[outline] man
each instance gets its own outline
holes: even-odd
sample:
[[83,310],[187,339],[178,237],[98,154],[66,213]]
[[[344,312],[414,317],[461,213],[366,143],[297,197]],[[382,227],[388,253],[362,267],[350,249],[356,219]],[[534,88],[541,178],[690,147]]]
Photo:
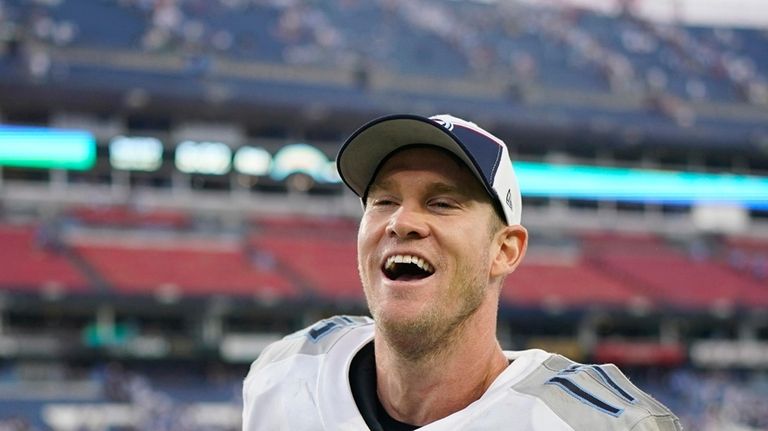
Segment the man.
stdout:
[[364,210],[358,234],[358,268],[372,318],[341,316],[327,319],[269,346],[253,365],[244,383],[244,430],[476,430],[558,431],[563,430],[681,430],[678,419],[667,409],[634,386],[613,365],[582,365],[540,350],[503,351],[496,338],[496,322],[499,297],[504,278],[515,270],[525,253],[529,235],[521,222],[521,197],[505,143],[474,124],[445,114],[429,118],[412,115],[396,115],[374,120],[355,132],[340,150],[337,161],[340,177],[363,200]]

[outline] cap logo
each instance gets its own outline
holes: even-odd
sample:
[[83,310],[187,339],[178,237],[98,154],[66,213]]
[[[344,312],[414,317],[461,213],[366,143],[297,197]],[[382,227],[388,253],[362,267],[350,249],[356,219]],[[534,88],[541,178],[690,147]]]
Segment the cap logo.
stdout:
[[451,122],[441,118],[433,118],[433,121],[450,131],[452,131],[455,125]]
[[510,209],[514,210],[513,202],[512,198],[512,194],[511,189],[508,189],[508,191],[506,195],[506,199],[505,200]]

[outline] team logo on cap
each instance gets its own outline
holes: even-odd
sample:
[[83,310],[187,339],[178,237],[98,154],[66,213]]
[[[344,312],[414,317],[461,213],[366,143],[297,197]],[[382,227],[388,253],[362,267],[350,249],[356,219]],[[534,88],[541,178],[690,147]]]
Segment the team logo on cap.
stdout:
[[512,198],[512,194],[511,189],[508,189],[508,191],[506,195],[506,199],[505,199],[507,204],[510,208],[510,209],[514,210],[513,202]]
[[453,123],[442,118],[433,118],[433,121],[447,129],[447,130],[452,131],[454,127]]

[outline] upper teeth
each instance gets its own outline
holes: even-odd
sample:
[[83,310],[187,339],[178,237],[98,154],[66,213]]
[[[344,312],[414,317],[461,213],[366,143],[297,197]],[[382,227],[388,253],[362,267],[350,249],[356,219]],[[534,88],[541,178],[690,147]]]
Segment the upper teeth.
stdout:
[[385,269],[389,270],[393,270],[395,263],[408,263],[417,265],[421,269],[426,272],[431,273],[435,271],[431,265],[423,259],[416,256],[408,255],[394,255],[387,258],[385,265]]

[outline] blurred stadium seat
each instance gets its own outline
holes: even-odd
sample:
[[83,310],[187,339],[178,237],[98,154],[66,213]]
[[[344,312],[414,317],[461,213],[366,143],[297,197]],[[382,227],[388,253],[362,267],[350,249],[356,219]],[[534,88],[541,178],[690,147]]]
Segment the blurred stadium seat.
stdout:
[[238,295],[260,297],[267,301],[295,297],[299,292],[286,278],[272,268],[265,267],[257,261],[252,262],[248,255],[236,246],[217,246],[209,242],[202,244],[168,244],[159,249],[156,242],[143,245],[113,238],[107,243],[76,243],[72,248],[107,281],[108,285],[123,294],[137,294],[160,295],[166,294],[187,295]]
[[89,289],[87,280],[72,263],[68,257],[63,245],[56,238],[56,234],[52,233],[43,226],[18,225],[0,225],[0,259],[3,263],[3,271],[0,271],[0,283],[4,289],[10,289],[22,292],[36,292],[53,295],[78,292]]

